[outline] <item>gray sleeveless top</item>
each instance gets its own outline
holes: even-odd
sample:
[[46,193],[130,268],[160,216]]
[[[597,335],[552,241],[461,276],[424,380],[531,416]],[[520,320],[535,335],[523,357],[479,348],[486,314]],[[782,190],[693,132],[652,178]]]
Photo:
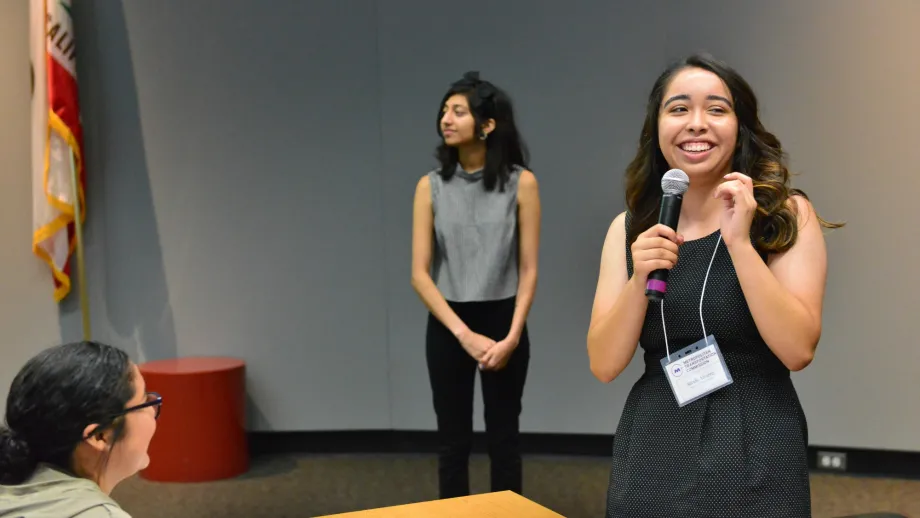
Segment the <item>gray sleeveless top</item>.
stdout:
[[428,173],[434,218],[434,240],[431,277],[446,300],[456,302],[499,300],[516,296],[518,284],[518,249],[517,196],[518,184],[522,168],[515,166],[502,193],[497,186],[490,193],[484,189],[481,170],[469,174],[458,165],[456,173],[446,182],[435,171]]

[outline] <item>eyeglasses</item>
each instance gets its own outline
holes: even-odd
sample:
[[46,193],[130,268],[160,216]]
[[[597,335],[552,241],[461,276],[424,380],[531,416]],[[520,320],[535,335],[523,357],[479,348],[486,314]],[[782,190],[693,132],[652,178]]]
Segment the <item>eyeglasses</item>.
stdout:
[[155,392],[148,392],[146,396],[147,400],[145,403],[127,408],[119,414],[113,417],[118,417],[126,414],[130,412],[153,406],[155,407],[155,419],[158,419],[161,411],[163,399],[161,395]]
[[111,424],[114,420],[131,412],[150,407],[155,407],[155,412],[154,416],[155,420],[160,416],[163,400],[162,396],[155,392],[149,392],[146,394],[147,402],[127,408],[120,412],[110,417],[108,424],[101,425],[95,428],[91,433],[87,434],[85,438],[91,437]]

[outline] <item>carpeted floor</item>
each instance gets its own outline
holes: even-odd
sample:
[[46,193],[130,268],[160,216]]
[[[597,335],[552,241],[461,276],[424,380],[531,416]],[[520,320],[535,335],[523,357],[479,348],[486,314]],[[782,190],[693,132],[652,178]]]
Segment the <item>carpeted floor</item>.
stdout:
[[[429,455],[331,455],[327,456],[273,456],[254,459],[250,472],[236,479],[216,482],[189,484],[154,483],[135,477],[122,483],[112,495],[135,518],[159,518],[168,517],[199,518],[308,517],[437,499],[436,457]],[[597,518],[603,516],[609,466],[609,459],[557,457],[526,457],[524,463],[524,492],[526,497],[569,518]],[[920,481],[813,474],[812,478],[813,518],[830,518],[859,513],[889,511],[920,518]],[[474,455],[471,461],[472,492],[477,493],[489,491],[488,457]]]

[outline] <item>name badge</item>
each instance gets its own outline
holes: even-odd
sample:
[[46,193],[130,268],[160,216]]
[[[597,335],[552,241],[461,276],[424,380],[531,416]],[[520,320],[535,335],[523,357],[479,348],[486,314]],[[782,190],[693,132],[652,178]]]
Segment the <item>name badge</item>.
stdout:
[[661,364],[664,369],[679,407],[682,407],[694,401],[718,390],[732,383],[732,379],[713,334],[705,339],[701,340],[670,355],[670,363],[667,356],[661,359]]

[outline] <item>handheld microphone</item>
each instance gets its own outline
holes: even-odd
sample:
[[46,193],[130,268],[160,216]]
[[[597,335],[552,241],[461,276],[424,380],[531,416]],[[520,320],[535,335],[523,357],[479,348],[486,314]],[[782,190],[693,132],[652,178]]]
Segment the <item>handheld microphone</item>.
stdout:
[[[662,196],[658,223],[675,230],[678,225],[683,195],[689,188],[689,177],[685,172],[679,169],[671,169],[664,174],[661,181]],[[646,294],[649,300],[655,302],[663,300],[667,287],[668,269],[657,269],[650,273],[647,281]]]

